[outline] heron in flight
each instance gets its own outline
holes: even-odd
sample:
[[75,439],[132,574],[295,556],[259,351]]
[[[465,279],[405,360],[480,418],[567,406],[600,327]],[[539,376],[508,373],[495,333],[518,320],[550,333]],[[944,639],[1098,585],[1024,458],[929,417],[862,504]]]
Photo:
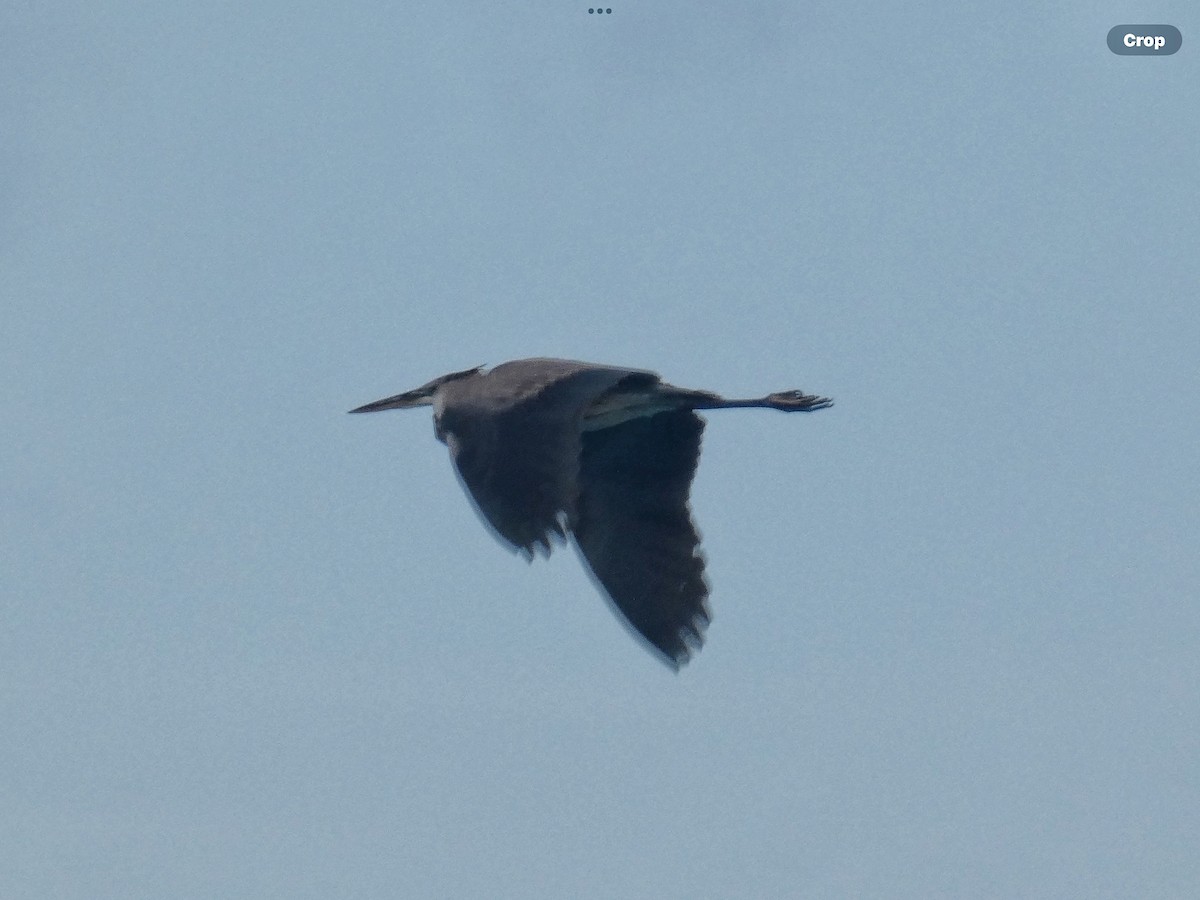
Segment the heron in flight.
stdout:
[[436,437],[447,445],[463,485],[481,515],[499,539],[531,560],[537,551],[548,557],[553,545],[573,537],[584,563],[622,620],[667,664],[677,670],[701,645],[710,617],[700,537],[690,515],[689,491],[698,463],[704,421],[696,411],[735,408],[766,408],[789,412],[810,412],[832,406],[832,400],[791,389],[754,399],[726,399],[714,393],[669,385],[654,372],[558,359],[526,359],[450,373],[415,389],[356,408],[352,414],[432,405]]

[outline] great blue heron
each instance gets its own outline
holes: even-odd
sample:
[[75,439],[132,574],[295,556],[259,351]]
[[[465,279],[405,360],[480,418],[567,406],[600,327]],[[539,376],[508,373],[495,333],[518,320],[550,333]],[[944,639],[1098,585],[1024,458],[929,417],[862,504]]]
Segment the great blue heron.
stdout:
[[355,408],[353,414],[433,405],[436,437],[447,445],[466,490],[497,537],[530,559],[572,536],[585,563],[620,616],[675,670],[700,647],[710,616],[700,539],[690,515],[689,490],[698,462],[704,421],[695,410],[756,407],[803,413],[832,406],[832,400],[791,390],[755,399],[730,400],[713,393],[666,385],[654,372],[557,359],[527,359],[451,373],[413,390]]

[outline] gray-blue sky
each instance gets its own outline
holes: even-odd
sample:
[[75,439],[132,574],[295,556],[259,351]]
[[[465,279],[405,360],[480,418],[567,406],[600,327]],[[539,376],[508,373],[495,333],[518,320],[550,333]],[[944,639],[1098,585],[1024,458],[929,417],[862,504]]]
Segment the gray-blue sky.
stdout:
[[[1200,218],[1194,9],[1190,6],[823,6],[623,2],[601,19],[569,4],[286,5],[12,4],[0,15],[0,396],[3,540],[0,573],[0,894],[6,897],[781,896],[1182,896],[1198,892],[1200,442]],[[710,559],[715,619],[700,657],[675,677],[628,638],[568,552],[526,568],[478,524],[423,413],[348,418],[342,411],[455,368],[549,354],[659,369],[672,382],[736,393],[797,386],[836,397],[836,408],[810,417],[714,412],[693,500]],[[1171,59],[1116,58],[1104,43],[1114,23],[1170,21],[1184,33],[1183,50]]]

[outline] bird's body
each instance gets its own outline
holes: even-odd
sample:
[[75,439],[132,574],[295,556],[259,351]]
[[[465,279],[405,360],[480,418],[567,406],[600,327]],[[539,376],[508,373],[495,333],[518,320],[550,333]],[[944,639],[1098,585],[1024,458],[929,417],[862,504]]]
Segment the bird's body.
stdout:
[[670,665],[678,669],[701,644],[710,617],[699,536],[690,517],[689,492],[698,461],[704,423],[695,410],[760,406],[786,411],[810,411],[830,406],[833,401],[791,390],[752,400],[728,400],[708,392],[666,385],[653,372],[556,359],[528,359],[452,373],[411,391],[351,410],[355,413],[433,405],[436,436],[448,445],[457,471],[481,515],[501,540],[531,558],[572,536],[588,568],[620,615]]

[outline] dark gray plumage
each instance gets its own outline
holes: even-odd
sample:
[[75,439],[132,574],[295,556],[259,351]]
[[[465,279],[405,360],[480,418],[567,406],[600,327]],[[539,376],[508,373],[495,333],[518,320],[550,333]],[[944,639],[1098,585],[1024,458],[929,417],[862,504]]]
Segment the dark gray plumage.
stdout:
[[694,410],[757,407],[789,411],[812,411],[833,405],[829,399],[789,390],[750,400],[727,400],[713,393],[666,385],[652,372],[555,359],[530,359],[505,363],[487,371],[480,367],[443,376],[417,389],[353,409],[357,413],[433,405],[436,436],[448,445],[457,471],[481,515],[501,539],[531,559],[538,550],[548,556],[553,544],[573,536],[585,563],[624,621],[675,669],[700,647],[710,618],[699,535],[690,517],[689,490],[698,463],[704,422]]

